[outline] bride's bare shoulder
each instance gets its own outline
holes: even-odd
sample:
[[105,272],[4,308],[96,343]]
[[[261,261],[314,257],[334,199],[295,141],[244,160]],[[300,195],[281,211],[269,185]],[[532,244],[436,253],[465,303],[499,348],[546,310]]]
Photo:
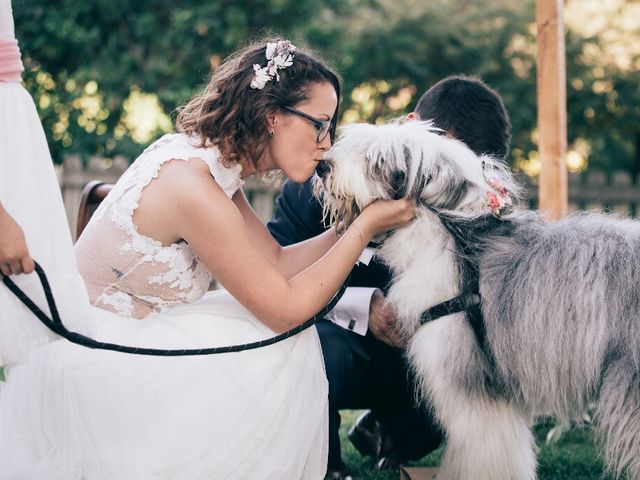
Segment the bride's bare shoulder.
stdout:
[[194,158],[187,161],[180,159],[173,159],[164,163],[160,169],[157,176],[145,187],[140,198],[133,220],[139,232],[167,244],[174,242],[182,238],[185,222],[191,222],[195,218],[205,215],[221,215],[234,206],[212,176],[207,163],[198,159]]
[[161,168],[156,179],[146,188],[150,191],[152,186],[157,196],[164,197],[165,201],[170,199],[183,198],[197,198],[202,195],[214,195],[219,194],[224,195],[224,191],[218,184],[212,175],[209,167],[205,161],[198,158],[192,158],[187,161],[180,159],[173,159],[164,163]]

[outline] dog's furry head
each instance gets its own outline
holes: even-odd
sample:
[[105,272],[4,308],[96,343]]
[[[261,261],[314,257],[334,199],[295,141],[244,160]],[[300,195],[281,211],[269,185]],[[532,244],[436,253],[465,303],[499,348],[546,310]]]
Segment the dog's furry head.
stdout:
[[417,204],[433,210],[475,215],[488,213],[487,194],[495,191],[487,178],[495,179],[512,194],[517,190],[507,167],[501,162],[489,157],[478,157],[462,143],[447,136],[428,122],[411,122],[401,123],[397,121],[382,125],[356,124],[342,128],[341,137],[325,158],[329,168],[315,182],[317,195],[322,195],[326,217],[332,225],[341,220],[348,225],[370,203],[379,199],[391,199],[408,198],[415,200]]

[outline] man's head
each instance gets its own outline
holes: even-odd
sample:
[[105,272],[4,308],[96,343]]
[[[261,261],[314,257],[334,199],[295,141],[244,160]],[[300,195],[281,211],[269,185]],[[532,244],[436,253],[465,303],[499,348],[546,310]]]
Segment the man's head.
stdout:
[[447,134],[463,142],[477,155],[486,154],[505,160],[509,150],[511,124],[500,95],[479,79],[465,76],[450,76],[440,81],[430,88],[420,99],[414,111],[407,116],[407,120],[432,120],[435,126],[447,132]]

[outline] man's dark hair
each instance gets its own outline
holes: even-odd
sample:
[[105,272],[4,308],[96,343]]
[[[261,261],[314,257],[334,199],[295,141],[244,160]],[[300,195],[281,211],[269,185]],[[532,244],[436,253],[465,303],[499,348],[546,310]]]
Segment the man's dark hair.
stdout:
[[432,86],[420,99],[414,111],[423,120],[432,120],[435,126],[446,131],[450,135],[463,142],[477,155],[486,154],[505,160],[509,150],[511,124],[506,110],[500,95],[480,79],[461,75],[447,77]]

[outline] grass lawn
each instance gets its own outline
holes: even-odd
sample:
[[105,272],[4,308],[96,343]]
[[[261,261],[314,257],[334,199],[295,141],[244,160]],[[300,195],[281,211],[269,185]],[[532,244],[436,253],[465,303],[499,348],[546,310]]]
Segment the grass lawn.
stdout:
[[[586,427],[578,427],[566,433],[558,440],[547,446],[544,441],[547,433],[554,424],[548,423],[541,423],[535,427],[536,440],[539,447],[538,462],[538,480],[613,480],[613,477],[603,476],[603,462],[597,450],[594,446],[590,428]],[[398,480],[399,476],[397,471],[381,472],[376,470],[371,459],[361,457],[348,440],[346,435],[348,429],[353,423],[361,412],[357,411],[343,411],[341,433],[343,456],[345,462],[358,479],[383,480]],[[438,450],[414,465],[418,466],[438,466],[442,450]]]

